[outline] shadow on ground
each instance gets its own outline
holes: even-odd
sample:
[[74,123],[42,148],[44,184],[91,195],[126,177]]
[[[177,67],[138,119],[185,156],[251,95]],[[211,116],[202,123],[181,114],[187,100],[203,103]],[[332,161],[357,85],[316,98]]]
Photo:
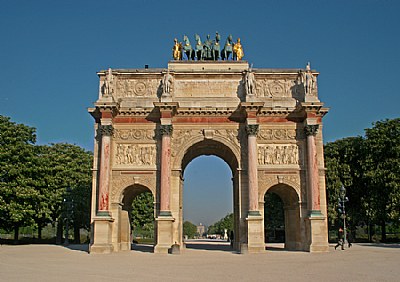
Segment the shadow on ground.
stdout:
[[371,247],[388,248],[400,248],[400,244],[398,243],[358,243],[356,244],[362,246],[367,247]]
[[132,243],[131,246],[131,250],[133,251],[137,251],[147,253],[153,253],[154,251],[154,246],[150,244],[146,244]]

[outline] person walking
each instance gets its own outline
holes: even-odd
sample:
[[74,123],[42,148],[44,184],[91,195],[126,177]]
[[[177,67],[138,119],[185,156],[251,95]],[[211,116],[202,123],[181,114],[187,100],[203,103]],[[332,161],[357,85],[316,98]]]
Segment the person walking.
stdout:
[[339,239],[337,245],[336,244],[335,249],[336,251],[337,247],[341,246],[341,249],[344,250],[343,232],[343,229],[341,228],[339,228],[339,233],[338,235]]

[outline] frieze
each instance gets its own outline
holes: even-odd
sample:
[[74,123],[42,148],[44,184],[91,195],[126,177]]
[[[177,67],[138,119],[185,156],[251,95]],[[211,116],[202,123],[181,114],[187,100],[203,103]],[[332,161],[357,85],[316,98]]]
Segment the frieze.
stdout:
[[285,165],[294,164],[299,164],[299,151],[297,145],[258,145],[258,164],[261,165],[272,165],[270,164],[276,165],[287,164]]
[[276,97],[291,97],[299,99],[300,93],[297,81],[280,79],[279,80],[265,79],[259,78],[256,82],[256,87],[257,91],[256,92],[258,97],[267,97],[271,98]]
[[265,140],[295,140],[296,138],[296,129],[260,129],[258,133],[258,139]]
[[197,79],[195,80],[175,80],[174,86],[174,90],[175,96],[185,97],[202,96],[208,95],[206,96],[227,97],[237,97],[240,84],[240,80],[213,80],[209,79],[205,80]]
[[142,141],[147,140],[154,140],[155,136],[155,133],[153,129],[115,129],[114,132],[113,138],[119,140],[138,140]]
[[142,97],[156,97],[161,83],[161,79],[143,79],[139,80],[135,79],[119,79],[116,84],[117,88],[116,95],[117,98]]
[[146,166],[151,166],[156,164],[156,145],[148,145],[126,144],[116,144],[116,152],[115,156],[114,161],[116,165],[125,165]]

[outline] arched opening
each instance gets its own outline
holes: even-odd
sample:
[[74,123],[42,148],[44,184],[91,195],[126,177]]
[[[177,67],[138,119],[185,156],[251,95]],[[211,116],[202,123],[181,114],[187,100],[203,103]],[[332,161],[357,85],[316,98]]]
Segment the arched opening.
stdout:
[[[284,184],[278,184],[268,189],[264,196],[264,226],[265,242],[267,245],[267,249],[271,249],[282,248],[279,243],[284,243],[283,248],[289,250],[301,250],[300,233],[300,213],[299,198],[295,189],[288,185]],[[278,245],[273,244],[278,243]]]
[[[231,234],[235,234],[238,229],[237,218],[238,220],[238,194],[236,189],[238,182],[235,178],[238,166],[236,158],[232,151],[225,145],[219,142],[211,140],[204,140],[193,145],[188,149],[182,160],[182,171],[185,183],[182,182],[181,193],[183,200],[183,228],[182,235],[187,249],[194,249],[232,251],[234,246],[230,241]],[[195,234],[188,234],[188,225],[193,227],[196,226],[196,230]]]
[[122,192],[122,207],[120,219],[120,227],[121,241],[125,241],[129,239],[129,248],[127,249],[149,252],[153,251],[155,240],[154,198],[151,190],[144,186],[136,184],[128,187]]

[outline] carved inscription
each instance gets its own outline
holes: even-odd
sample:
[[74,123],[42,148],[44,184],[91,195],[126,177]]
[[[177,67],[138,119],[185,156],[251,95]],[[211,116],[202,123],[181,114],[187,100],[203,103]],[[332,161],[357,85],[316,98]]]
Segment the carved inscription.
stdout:
[[155,165],[156,161],[156,149],[155,145],[147,145],[125,144],[118,144],[116,148],[116,154],[114,159],[116,165],[131,165],[146,166]]
[[258,138],[264,140],[295,140],[296,138],[296,130],[294,129],[261,129],[258,133]]
[[279,164],[299,164],[299,151],[297,145],[258,145],[258,162],[260,165]]
[[154,138],[154,134],[155,134],[153,129],[118,129],[114,131],[113,139],[128,140],[153,140]]

